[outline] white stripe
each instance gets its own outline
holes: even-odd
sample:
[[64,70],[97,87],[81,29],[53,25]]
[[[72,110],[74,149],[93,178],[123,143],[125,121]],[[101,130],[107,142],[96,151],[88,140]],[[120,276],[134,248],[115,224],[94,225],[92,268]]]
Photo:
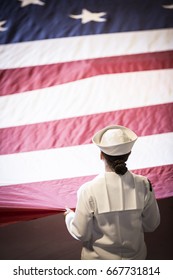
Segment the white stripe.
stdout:
[[148,71],[132,73],[106,75],[98,76],[66,84],[29,92],[7,96],[0,97],[0,128],[9,127],[55,120],[98,113],[143,106],[147,106],[157,104],[168,103],[173,100],[173,85],[172,80],[173,74],[173,70],[157,70],[153,71]]
[[43,40],[5,45],[0,45],[0,68],[3,69],[23,67],[56,63],[96,58],[101,57],[106,57],[120,55],[162,51],[173,49],[173,28],[168,29],[144,31],[129,32],[98,35],[84,36],[65,38]]
[[[88,145],[85,145],[56,149],[7,155],[0,156],[0,184],[3,185],[44,181],[49,180],[55,180],[64,178],[81,177],[81,176],[94,175],[101,171],[103,167],[99,155],[99,149],[92,144]],[[129,160],[128,165],[130,169],[138,169],[169,164],[173,163],[172,153],[173,147],[173,133],[168,133],[164,134],[141,137],[136,142]]]

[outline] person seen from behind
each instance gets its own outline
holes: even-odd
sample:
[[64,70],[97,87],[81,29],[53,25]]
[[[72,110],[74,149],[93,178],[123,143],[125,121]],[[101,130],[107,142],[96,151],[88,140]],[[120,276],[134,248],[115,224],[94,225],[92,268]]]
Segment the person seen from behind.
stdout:
[[151,232],[155,230],[160,223],[160,215],[159,210],[153,189],[150,182],[146,177],[132,173],[127,169],[126,162],[131,152],[132,147],[137,139],[137,135],[130,129],[119,125],[113,125],[104,128],[96,133],[93,137],[93,143],[99,147],[101,160],[103,160],[105,169],[104,173],[97,176],[92,180],[84,184],[79,188],[76,208],[75,212],[69,209],[65,213],[65,222],[68,230],[71,235],[82,242],[82,246],[81,259],[86,260],[123,260],[127,259],[138,260],[142,260],[146,259],[147,253],[146,245],[144,239],[144,232]]

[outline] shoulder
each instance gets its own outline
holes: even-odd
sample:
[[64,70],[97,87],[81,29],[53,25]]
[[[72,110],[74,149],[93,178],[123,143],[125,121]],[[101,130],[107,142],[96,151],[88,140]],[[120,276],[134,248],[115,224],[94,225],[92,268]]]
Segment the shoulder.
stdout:
[[148,184],[149,181],[147,177],[139,174],[136,174],[132,172],[130,172],[132,175],[134,179],[135,180],[139,182],[143,182],[144,184]]
[[148,190],[152,191],[152,185],[149,179],[145,176],[137,174],[131,172],[131,173],[133,176],[136,184],[145,188]]
[[104,183],[105,179],[104,175],[101,174],[97,176],[91,180],[87,182],[82,185],[81,186],[78,190],[77,195],[78,193],[78,196],[83,193],[83,194],[92,193],[95,189],[100,187],[100,185],[102,185]]

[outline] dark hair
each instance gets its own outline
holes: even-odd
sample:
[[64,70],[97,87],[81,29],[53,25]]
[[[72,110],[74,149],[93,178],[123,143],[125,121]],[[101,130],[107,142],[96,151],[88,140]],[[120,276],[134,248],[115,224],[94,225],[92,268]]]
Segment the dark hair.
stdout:
[[126,162],[130,154],[130,153],[118,156],[112,156],[108,155],[103,152],[102,151],[103,156],[106,160],[111,169],[116,173],[120,175],[124,175],[128,170],[126,166],[126,165],[125,161]]

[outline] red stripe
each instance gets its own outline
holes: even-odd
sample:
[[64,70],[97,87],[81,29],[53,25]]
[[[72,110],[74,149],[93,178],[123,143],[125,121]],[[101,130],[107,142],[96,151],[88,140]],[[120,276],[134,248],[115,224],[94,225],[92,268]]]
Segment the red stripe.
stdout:
[[[144,136],[163,133],[172,132],[173,130],[172,114],[173,110],[173,103],[167,103],[169,104],[164,104],[116,111],[112,112],[103,113],[86,116],[67,119],[30,125],[0,129],[0,154],[7,154],[39,150],[78,145],[87,144],[91,143],[91,139],[94,133],[103,127],[114,123],[123,125],[129,127],[133,130],[140,136]],[[155,126],[153,124],[158,122],[159,119],[159,125]]]
[[[64,207],[67,206],[75,209],[76,201],[76,193],[79,187],[84,183],[90,180],[96,176],[87,176],[83,177],[73,178],[43,182],[31,183],[19,185],[3,186],[0,187],[0,213],[4,215],[0,215],[0,224],[4,224],[23,220],[27,220],[61,212],[64,211]],[[148,177],[152,183],[157,199],[159,199],[173,196],[173,187],[172,183],[173,179],[173,165],[162,166],[149,168],[138,170],[132,172]]]
[[0,89],[0,95],[6,95],[39,89],[56,85],[70,82],[98,75],[114,73],[120,73],[129,72],[150,70],[161,69],[166,69],[173,68],[173,51],[165,51],[163,52],[158,52],[138,54],[93,59],[89,59],[80,61],[61,63],[40,66],[26,67],[22,68],[1,70],[0,73],[0,78],[1,82]]

